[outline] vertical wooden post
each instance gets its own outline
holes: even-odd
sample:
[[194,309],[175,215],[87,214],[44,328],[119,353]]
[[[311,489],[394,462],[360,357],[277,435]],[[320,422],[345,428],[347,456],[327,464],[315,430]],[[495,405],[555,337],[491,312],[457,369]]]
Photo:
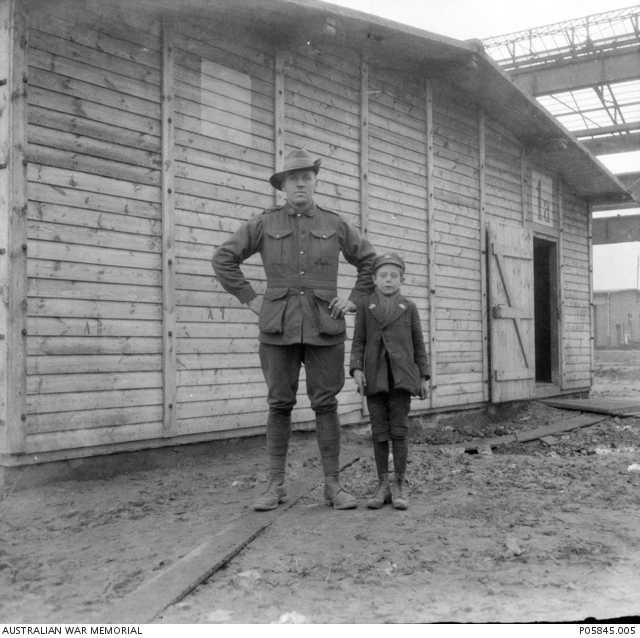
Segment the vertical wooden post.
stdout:
[[[369,238],[369,68],[364,55],[361,56],[360,73],[360,191],[360,231],[364,237]],[[361,411],[363,417],[368,416],[369,412],[365,397],[363,396],[361,400]]]
[[27,419],[26,383],[27,335],[27,172],[26,146],[28,66],[27,61],[28,37],[26,16],[17,6],[17,0],[0,0],[0,453],[17,453],[25,450]]
[[479,109],[479,221],[480,243],[480,272],[481,306],[482,354],[482,369],[483,397],[484,401],[488,401],[490,397],[488,318],[487,277],[487,258],[486,217],[486,126],[484,109]]
[[176,328],[176,313],[175,271],[176,265],[175,232],[175,121],[174,113],[175,77],[175,59],[173,25],[164,22],[162,30],[162,218],[162,244],[163,326],[163,356],[164,404],[163,436],[168,437],[177,435],[177,380],[176,345],[177,341]]
[[561,390],[567,386],[566,379],[565,344],[566,340],[565,323],[565,286],[564,239],[564,208],[563,181],[560,175],[557,177],[558,187],[558,217],[559,221],[558,242],[558,300],[559,308],[558,329],[560,334],[558,359],[559,369],[559,384]]
[[523,228],[527,228],[528,220],[528,208],[527,204],[528,200],[528,190],[527,186],[528,182],[527,177],[527,165],[525,148],[521,148],[521,200],[522,198],[521,209]]
[[368,238],[369,234],[369,67],[363,55],[361,61],[361,82],[360,123],[360,226],[361,233]]
[[430,408],[435,408],[437,401],[436,338],[436,297],[435,274],[435,231],[434,227],[435,209],[434,164],[433,98],[433,87],[430,81],[426,79],[425,90],[426,144],[427,215],[427,229],[428,235],[427,252],[428,286],[429,355],[431,368],[430,391]]
[[[284,164],[285,144],[284,136],[285,132],[285,55],[284,51],[280,49],[276,49],[274,63],[274,157],[274,173],[282,170]],[[284,196],[281,191],[275,190],[274,199],[275,205],[281,205],[284,201]]]
[[595,332],[594,315],[595,311],[594,300],[594,287],[593,277],[594,273],[593,264],[593,216],[592,203],[587,203],[588,225],[588,232],[587,236],[588,240],[589,279],[589,283],[590,329],[590,385],[593,386],[595,379],[595,355],[594,351],[595,341]]

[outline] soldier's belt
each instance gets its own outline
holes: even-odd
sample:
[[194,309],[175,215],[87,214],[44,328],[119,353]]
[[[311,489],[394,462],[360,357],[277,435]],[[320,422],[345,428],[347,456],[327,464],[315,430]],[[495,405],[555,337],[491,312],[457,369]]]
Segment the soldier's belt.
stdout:
[[321,290],[337,290],[337,282],[301,278],[292,278],[290,279],[268,279],[267,284],[267,288],[291,288],[296,289],[309,288]]

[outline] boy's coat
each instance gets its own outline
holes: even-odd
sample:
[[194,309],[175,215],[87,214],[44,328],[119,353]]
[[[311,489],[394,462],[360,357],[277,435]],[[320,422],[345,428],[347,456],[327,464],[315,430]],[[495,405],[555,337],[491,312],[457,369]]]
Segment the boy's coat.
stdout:
[[388,355],[395,388],[407,390],[415,397],[420,393],[420,377],[429,378],[429,362],[425,346],[417,306],[412,302],[400,294],[391,313],[385,319],[376,292],[357,301],[357,306],[355,327],[350,360],[350,372],[352,376],[355,369],[360,369],[364,371],[366,383],[365,396],[389,391],[389,385],[385,350]]

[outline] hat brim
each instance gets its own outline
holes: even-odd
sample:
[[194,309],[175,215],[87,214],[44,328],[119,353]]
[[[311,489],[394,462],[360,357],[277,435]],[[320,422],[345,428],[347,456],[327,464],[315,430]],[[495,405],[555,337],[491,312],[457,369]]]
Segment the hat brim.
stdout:
[[385,265],[393,265],[399,268],[404,272],[405,271],[405,267],[398,262],[396,261],[389,260],[385,260],[378,263],[375,263],[372,269],[373,269],[374,273],[380,268]]
[[321,159],[317,159],[310,165],[305,165],[274,173],[269,180],[272,186],[278,190],[282,191],[282,182],[285,176],[291,173],[308,170],[313,170],[317,176],[321,163]]

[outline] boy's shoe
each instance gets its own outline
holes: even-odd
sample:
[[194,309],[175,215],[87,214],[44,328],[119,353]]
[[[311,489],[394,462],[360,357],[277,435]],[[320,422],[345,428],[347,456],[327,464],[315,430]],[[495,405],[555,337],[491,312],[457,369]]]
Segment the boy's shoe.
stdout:
[[353,509],[357,507],[357,501],[353,495],[352,495],[344,489],[339,480],[339,475],[325,475],[325,482],[324,495],[326,505],[331,506],[338,510]]
[[396,509],[404,510],[408,509],[408,496],[404,479],[404,474],[395,474],[391,488],[392,500],[393,508]]
[[386,504],[392,502],[392,498],[391,487],[389,482],[388,473],[380,474],[378,486],[373,496],[367,501],[366,506],[372,509],[380,509]]
[[280,503],[287,501],[287,492],[284,486],[284,475],[279,475],[270,478],[269,482],[265,491],[256,500],[253,505],[253,509],[257,511],[266,511],[276,509]]

